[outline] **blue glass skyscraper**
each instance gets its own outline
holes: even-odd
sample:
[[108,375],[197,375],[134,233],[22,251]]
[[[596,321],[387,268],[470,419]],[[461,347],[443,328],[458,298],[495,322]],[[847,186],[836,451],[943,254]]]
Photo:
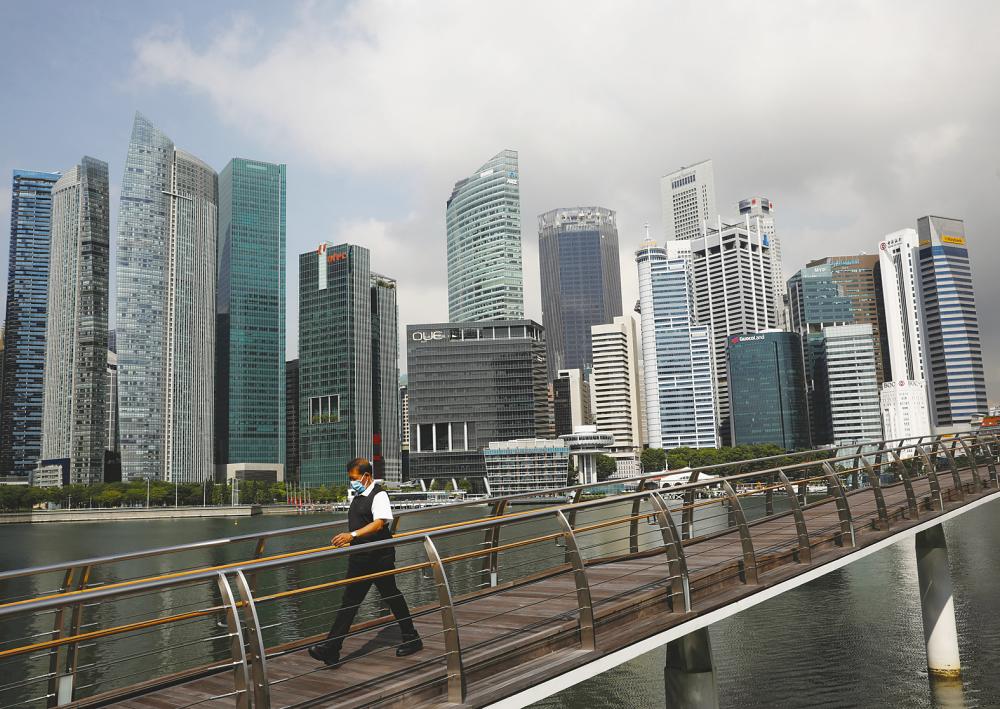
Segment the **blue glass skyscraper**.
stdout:
[[41,448],[44,370],[53,186],[61,175],[54,173],[14,170],[13,177],[8,282],[4,351],[2,415],[0,419],[0,473],[27,476],[38,462]]
[[587,370],[592,363],[591,326],[611,323],[622,311],[618,237],[614,211],[599,207],[579,207],[552,210],[539,216],[539,256],[542,297],[543,321],[546,333],[548,372],[548,380],[553,382],[558,371],[565,369]]
[[918,219],[921,321],[932,433],[946,433],[967,427],[974,415],[987,413],[987,402],[980,332],[973,287],[969,255],[963,221],[935,216],[926,216]]
[[217,464],[224,465],[251,463],[284,466],[286,453],[285,396],[285,279],[286,210],[285,165],[235,158],[223,169],[219,179],[219,236],[217,320],[216,422]]

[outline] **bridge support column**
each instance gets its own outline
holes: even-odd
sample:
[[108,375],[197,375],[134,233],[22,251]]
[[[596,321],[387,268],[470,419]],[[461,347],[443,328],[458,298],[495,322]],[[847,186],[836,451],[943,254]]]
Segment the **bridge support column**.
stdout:
[[954,608],[953,591],[948,562],[947,550],[943,528],[939,524],[916,535],[916,550],[918,577],[924,633],[930,677],[934,680],[960,680],[960,661]]
[[718,692],[712,662],[709,632],[707,627],[692,632],[666,645],[666,658],[664,670],[665,704],[668,709],[719,709]]

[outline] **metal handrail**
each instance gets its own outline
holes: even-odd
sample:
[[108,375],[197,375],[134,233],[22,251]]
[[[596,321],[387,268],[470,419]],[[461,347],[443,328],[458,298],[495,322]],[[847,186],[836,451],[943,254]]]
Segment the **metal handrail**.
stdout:
[[[208,549],[230,544],[253,541],[258,543],[255,554],[263,552],[262,540],[305,533],[345,525],[346,519],[333,521],[201,541],[76,560],[60,563],[0,572],[0,583],[10,579],[39,574],[59,572],[84,566],[92,567],[153,556]],[[440,505],[431,508],[399,511],[394,518],[394,526],[398,526],[397,520],[408,516],[446,509],[455,509],[475,506],[492,505],[499,502],[533,498],[539,495],[539,490],[468,501],[462,501]],[[582,492],[590,488],[605,488],[611,485],[638,483],[661,478],[673,474],[669,470],[632,477],[563,487],[541,491],[545,495],[554,496],[562,494]],[[814,450],[793,452],[744,461],[715,464],[692,469],[692,481],[697,478],[697,474],[748,463],[756,463],[835,451],[837,448],[819,448]],[[901,438],[877,442],[881,444],[901,443],[898,449],[910,448],[904,442],[913,438]],[[813,465],[818,461],[806,461],[783,466],[784,470]],[[978,433],[978,429],[970,429],[959,433],[949,434],[948,438]],[[855,459],[856,455],[849,454],[826,459],[834,461]],[[768,471],[762,470],[743,473],[738,477],[751,477]]]
[[[658,489],[645,490],[641,484],[637,491],[581,501],[580,492],[588,486],[574,486],[574,502],[406,532],[390,539],[344,548],[323,547],[88,588],[67,571],[66,592],[0,605],[0,620],[21,614],[82,609],[84,605],[185,585],[213,582],[219,585],[223,604],[82,633],[78,615],[68,634],[55,633],[49,640],[0,651],[0,658],[66,647],[71,655],[79,643],[225,612],[232,632],[231,617],[244,616],[236,623],[240,641],[230,632],[238,706],[268,706],[267,655],[257,613],[258,604],[335,588],[363,580],[429,569],[445,584],[446,596],[436,582],[448,656],[448,700],[458,703],[465,700],[466,686],[452,593],[444,567],[449,564],[483,557],[494,570],[500,553],[560,538],[566,541],[568,567],[574,574],[577,603],[577,627],[583,651],[598,648],[594,612],[587,567],[618,556],[584,559],[576,535],[628,524],[628,552],[639,553],[633,530],[640,518],[656,519],[669,572],[667,597],[674,613],[692,610],[691,586],[684,547],[696,539],[682,540],[672,515],[693,513],[694,504],[669,508]],[[743,554],[731,560],[739,563],[744,584],[758,583],[759,571],[752,532],[755,524],[789,514],[794,520],[797,537],[794,550],[798,563],[810,563],[812,544],[830,540],[826,535],[812,541],[802,510],[835,501],[840,532],[834,538],[856,545],[857,522],[852,515],[844,482],[851,476],[854,489],[862,485],[856,474],[864,470],[876,502],[878,520],[888,526],[889,519],[879,477],[884,465],[893,467],[906,493],[908,510],[919,509],[912,484],[913,473],[898,454],[912,449],[923,463],[924,474],[943,509],[944,501],[934,462],[944,455],[952,470],[954,487],[946,489],[950,502],[960,496],[964,481],[957,473],[957,452],[964,452],[969,469],[976,465],[975,450],[985,451],[992,482],[996,480],[993,447],[996,437],[974,436],[932,440],[930,452],[918,443],[892,447],[879,442],[871,452],[858,451],[831,458],[689,482],[669,489],[689,497],[699,490],[722,487],[726,498],[697,502],[697,506],[727,504],[731,519],[724,531],[697,535],[697,541],[738,532]],[[344,578],[256,596],[248,577],[261,571],[422,542],[428,560],[360,577]],[[739,498],[783,488],[789,497],[789,510],[774,515],[770,504],[765,517],[748,522]],[[560,530],[501,544],[499,528],[541,518],[556,519]],[[484,547],[440,557],[433,540],[478,531],[486,533]],[[807,505],[800,504],[794,485],[823,478],[830,484],[826,498]],[[633,512],[575,526],[577,512],[630,503]],[[738,494],[732,484],[752,477],[776,479],[778,484]],[[824,475],[791,480],[785,472],[821,468]],[[75,658],[59,681],[69,676],[70,697],[76,668]],[[240,600],[221,586],[234,577]],[[836,462],[855,461],[854,469],[836,470]],[[644,499],[650,502],[653,511],[640,514]],[[977,470],[973,476],[976,492],[982,488]],[[565,564],[545,573],[566,573]],[[503,511],[506,497],[492,510]],[[669,473],[642,477],[647,481]],[[868,457],[878,455],[874,467]],[[67,568],[80,568],[76,561]],[[258,539],[253,533],[243,539]]]

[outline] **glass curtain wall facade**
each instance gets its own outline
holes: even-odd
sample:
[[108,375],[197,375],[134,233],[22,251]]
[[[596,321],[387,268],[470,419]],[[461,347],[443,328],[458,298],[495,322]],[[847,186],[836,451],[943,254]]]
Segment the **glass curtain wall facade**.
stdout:
[[50,257],[43,417],[42,460],[69,458],[69,479],[72,484],[91,484],[103,481],[105,452],[108,441],[108,354],[109,210],[108,164],[85,156],[80,164],[68,171],[55,183],[52,193],[52,227]]
[[570,449],[561,438],[554,439],[528,439],[492,442],[482,453],[492,495],[496,496],[523,493],[565,487],[568,480],[568,469]]
[[219,255],[218,259],[216,400],[215,409],[217,453],[216,462],[221,466],[251,462],[282,467],[286,461],[285,386],[285,313],[286,165],[233,158],[219,176]]
[[644,301],[640,292],[641,312],[652,311],[653,350],[643,349],[644,367],[654,370],[658,410],[649,414],[659,419],[660,446],[651,441],[649,445],[670,449],[678,447],[709,448],[719,446],[715,397],[712,336],[708,326],[692,324],[692,304],[687,263],[684,259],[655,260],[651,265],[651,287]]
[[286,420],[286,448],[285,471],[287,481],[298,482],[299,462],[299,359],[286,361],[286,391],[285,398]]
[[371,285],[372,331],[373,460],[374,472],[377,478],[396,484],[402,482],[399,386],[398,349],[398,313],[396,281],[378,274],[372,274]]
[[620,267],[615,211],[599,207],[579,207],[552,210],[539,216],[539,257],[541,281],[543,320],[546,333],[549,381],[553,380],[560,369],[585,369],[592,364],[591,328],[595,325],[606,324],[622,314]]
[[796,332],[802,340],[806,387],[810,411],[810,433],[813,445],[825,445],[833,442],[825,364],[824,360],[823,328],[829,326],[853,324],[854,312],[850,299],[842,294],[840,285],[834,280],[831,265],[820,265],[801,269],[788,281],[789,315],[789,324],[791,331]]
[[924,355],[928,386],[930,418],[934,433],[946,433],[967,428],[974,416],[988,412],[979,323],[972,280],[971,265],[963,220],[926,215],[918,220],[921,315]]
[[304,484],[347,484],[346,464],[355,457],[373,458],[372,374],[373,370],[370,253],[363,246],[323,244],[299,257],[299,432],[300,481]]
[[27,477],[39,460],[41,450],[45,349],[53,186],[60,177],[58,173],[15,170],[13,174],[7,295],[5,320],[2,413],[0,417],[0,474]]
[[806,267],[829,264],[833,281],[839,285],[842,295],[850,299],[853,318],[852,322],[856,324],[868,324],[872,326],[875,350],[877,379],[880,386],[886,379],[883,357],[887,357],[887,353],[883,353],[881,327],[884,320],[884,308],[880,284],[876,284],[876,269],[879,263],[879,255],[861,254],[860,255],[827,257],[809,262]]
[[731,408],[731,436],[734,445],[772,444],[789,451],[810,448],[808,409],[805,386],[801,339],[796,333],[772,331],[763,333],[731,336],[727,348],[727,364],[729,373]]
[[523,288],[518,159],[516,151],[504,150],[479,168],[474,174],[456,183],[446,207],[449,317],[452,322],[523,318]]
[[409,472],[411,479],[484,477],[485,473],[482,452],[491,442],[544,437],[553,427],[548,397],[544,329],[532,320],[477,323],[444,323],[407,326],[407,355],[410,432]]
[[176,148],[170,138],[139,113],[135,116],[122,185],[118,231],[116,336],[119,368],[119,416],[123,479],[156,478],[168,481],[195,482],[213,478],[215,332],[218,204],[218,187],[216,171],[196,157]]

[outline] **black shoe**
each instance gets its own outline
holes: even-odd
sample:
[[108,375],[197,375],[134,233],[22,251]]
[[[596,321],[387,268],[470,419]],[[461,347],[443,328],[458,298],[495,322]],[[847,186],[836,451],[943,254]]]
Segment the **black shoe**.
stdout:
[[339,663],[340,657],[339,651],[329,650],[320,644],[308,647],[308,653],[312,658],[329,666],[335,665]]
[[396,657],[402,657],[411,655],[423,649],[423,644],[421,638],[418,636],[403,640],[405,641],[396,650]]

